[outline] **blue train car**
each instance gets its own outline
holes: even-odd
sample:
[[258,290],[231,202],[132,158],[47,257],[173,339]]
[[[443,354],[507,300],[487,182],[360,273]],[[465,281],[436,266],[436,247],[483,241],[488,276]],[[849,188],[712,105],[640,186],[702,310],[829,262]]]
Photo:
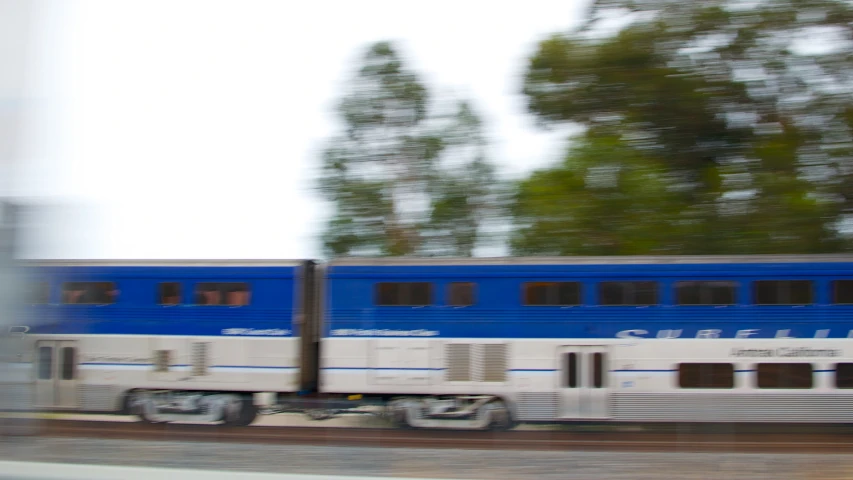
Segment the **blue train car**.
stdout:
[[[836,385],[853,353],[848,352],[853,323],[853,256],[798,256],[672,257],[601,257],[505,259],[342,259],[328,264],[323,309],[322,384],[325,391],[395,397],[396,415],[412,426],[483,429],[494,418],[542,421],[592,419],[637,420],[719,419],[734,410],[760,412],[752,421],[823,421],[852,405],[848,391]],[[717,368],[725,370],[724,388],[702,387],[705,375],[714,376]],[[804,398],[826,402],[825,416],[817,416]],[[698,367],[700,380],[680,380]],[[703,408],[709,401],[720,404],[720,410]]]
[[40,408],[110,411],[132,408],[149,421],[167,421],[171,419],[223,419],[229,411],[231,422],[250,423],[256,412],[250,395],[257,392],[295,392],[317,383],[310,370],[301,370],[301,364],[310,364],[317,351],[311,323],[302,323],[304,316],[313,314],[313,289],[304,286],[313,276],[313,261],[65,261],[43,262],[31,269],[28,336],[34,342],[36,403]]

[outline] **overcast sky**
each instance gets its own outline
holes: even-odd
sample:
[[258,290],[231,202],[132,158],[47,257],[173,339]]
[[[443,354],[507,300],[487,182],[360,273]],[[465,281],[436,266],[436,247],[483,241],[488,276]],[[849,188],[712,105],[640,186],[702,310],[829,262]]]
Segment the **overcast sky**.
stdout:
[[30,86],[36,108],[30,117],[24,171],[20,174],[19,193],[43,196],[66,205],[62,222],[30,249],[30,255],[66,258],[315,258],[321,253],[317,239],[326,210],[311,189],[320,147],[339,125],[331,110],[367,45],[378,40],[394,40],[430,88],[446,89],[471,98],[489,126],[493,156],[507,174],[518,175],[556,159],[564,145],[564,132],[548,133],[537,130],[518,93],[526,59],[544,36],[576,26],[587,1],[531,0],[524,3],[484,1],[343,1],[294,2],[278,0],[56,0],[43,1]]

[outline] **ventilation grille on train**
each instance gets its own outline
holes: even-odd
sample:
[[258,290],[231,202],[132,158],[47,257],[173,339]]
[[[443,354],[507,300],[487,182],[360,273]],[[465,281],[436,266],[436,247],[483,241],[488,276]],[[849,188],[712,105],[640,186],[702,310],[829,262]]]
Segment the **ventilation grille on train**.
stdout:
[[445,345],[445,357],[446,381],[453,382],[471,381],[482,382],[506,382],[507,354],[507,344],[459,344],[453,343]]
[[446,369],[447,381],[471,381],[471,344],[446,344]]
[[117,407],[116,402],[116,388],[111,385],[79,385],[79,394],[81,409],[88,411],[112,411]]
[[611,397],[612,419],[622,421],[682,421],[727,422],[842,423],[853,423],[853,395],[826,393],[764,393],[714,394],[692,392],[675,394],[669,393],[614,393]]
[[549,421],[555,419],[558,415],[558,394],[550,392],[520,392],[518,395],[518,410],[517,415],[519,420],[524,421]]
[[208,374],[208,361],[209,343],[205,342],[197,342],[192,344],[192,369],[191,376],[203,376]]
[[154,372],[168,372],[171,361],[171,350],[155,350],[154,355]]

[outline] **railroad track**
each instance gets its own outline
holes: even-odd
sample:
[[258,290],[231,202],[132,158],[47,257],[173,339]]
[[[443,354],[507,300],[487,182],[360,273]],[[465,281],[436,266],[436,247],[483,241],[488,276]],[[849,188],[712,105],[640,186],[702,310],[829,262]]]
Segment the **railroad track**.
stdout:
[[591,450],[646,452],[821,453],[849,453],[853,444],[853,436],[833,433],[788,435],[743,433],[651,433],[639,432],[597,433],[546,431],[520,431],[498,432],[416,430],[362,428],[310,427],[280,427],[258,426],[238,428],[212,425],[150,424],[118,422],[97,422],[74,420],[40,420],[34,423],[18,420],[5,423],[5,427],[28,426],[30,435],[50,437],[238,443],[287,444],[334,446],[476,449],[566,451]]

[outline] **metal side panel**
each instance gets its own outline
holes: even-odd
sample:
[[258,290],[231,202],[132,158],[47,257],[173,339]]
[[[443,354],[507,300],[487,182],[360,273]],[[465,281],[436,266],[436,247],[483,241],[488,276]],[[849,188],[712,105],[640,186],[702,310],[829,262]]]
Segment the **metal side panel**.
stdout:
[[612,393],[611,402],[612,419],[616,421],[671,421],[694,422],[769,422],[792,423],[838,423],[853,422],[853,395],[833,393],[796,393],[792,392],[768,393],[725,394],[699,392],[695,393]]

